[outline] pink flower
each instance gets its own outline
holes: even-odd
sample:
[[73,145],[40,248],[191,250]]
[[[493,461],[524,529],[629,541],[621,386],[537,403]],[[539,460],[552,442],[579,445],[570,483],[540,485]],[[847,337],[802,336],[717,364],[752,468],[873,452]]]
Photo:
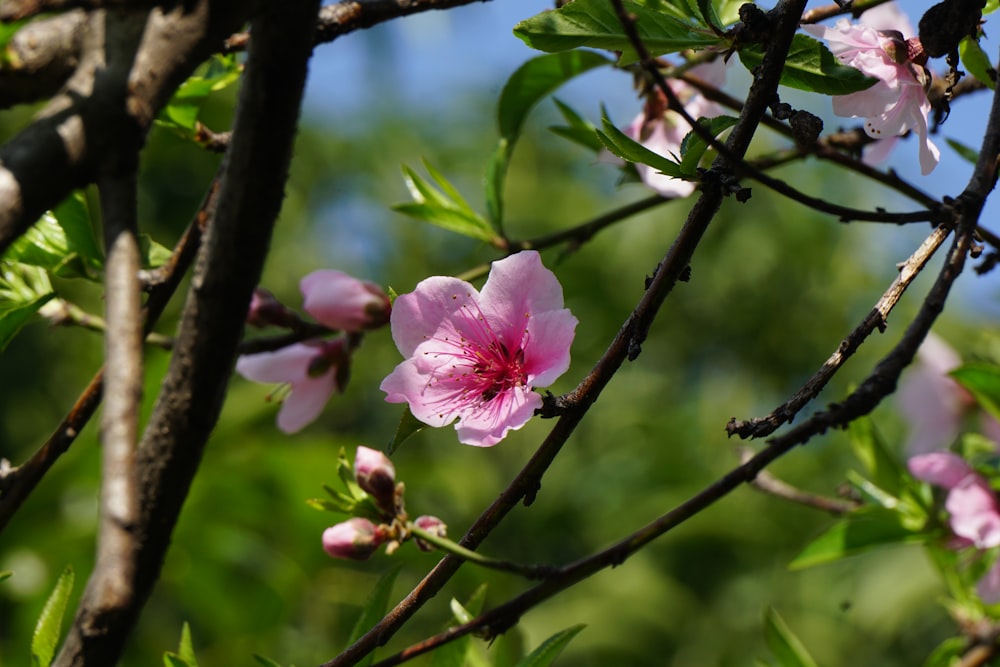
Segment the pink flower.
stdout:
[[962,364],[960,356],[943,340],[931,332],[918,350],[916,363],[904,376],[897,394],[897,403],[907,422],[910,433],[905,446],[908,453],[915,454],[930,452],[950,446],[961,432],[963,420],[970,412],[980,414],[983,433],[995,441],[1000,441],[1000,426],[994,418],[977,408],[971,395],[948,374]]
[[255,382],[268,383],[281,383],[290,385],[290,392],[285,398],[277,418],[278,427],[287,434],[297,432],[316,419],[332,394],[340,390],[346,380],[349,369],[349,354],[344,339],[339,338],[329,341],[317,341],[295,344],[276,351],[240,356],[235,369],[244,377]]
[[385,531],[367,519],[355,517],[326,529],[322,536],[323,549],[332,557],[342,559],[365,560],[371,556],[386,539]]
[[[683,140],[693,127],[676,111],[668,108],[666,98],[658,91],[648,99],[644,109],[623,132],[648,149],[662,156],[679,160]],[[695,183],[671,177],[647,165],[635,164],[636,168],[642,181],[651,189],[665,197],[686,197],[694,191]],[[684,104],[684,108],[693,119],[716,117],[724,113],[721,107],[703,97],[695,88],[681,80],[672,80],[669,85],[674,93]],[[694,68],[691,73],[712,85],[721,86],[725,78],[725,66],[721,59]]]
[[[912,30],[904,18],[888,19],[883,13],[869,18],[880,29],[864,24],[853,24],[846,19],[839,20],[833,28],[816,25],[803,26],[806,31],[827,41],[832,52],[843,62],[879,80],[867,90],[833,97],[833,111],[838,116],[865,118],[865,131],[871,138],[882,139],[898,136],[912,129],[919,137],[919,158],[922,174],[930,174],[939,160],[940,152],[929,138],[927,117],[931,106],[925,91],[930,83],[929,73],[923,65],[911,59],[908,42],[904,40],[901,28]],[[887,30],[886,25],[897,25],[895,30]]]
[[504,438],[509,430],[523,427],[543,401],[532,389],[547,386],[567,370],[577,320],[563,305],[562,289],[554,274],[543,266],[537,251],[524,251],[494,263],[481,293],[464,281],[449,277],[431,277],[421,281],[413,292],[396,298],[391,318],[392,336],[405,359],[380,385],[390,403],[408,403],[414,417],[434,427],[444,426],[458,419],[456,426],[460,442],[476,446],[492,446]]
[[390,310],[390,300],[379,286],[367,281],[363,281],[340,271],[328,269],[315,271],[304,277],[300,282],[300,288],[304,297],[304,309],[321,324],[332,329],[353,332],[375,328],[383,325],[388,321]]
[[254,290],[247,318],[247,323],[256,327],[281,326],[290,327],[297,321],[296,315],[274,297],[274,295],[267,290],[259,287]]
[[945,507],[950,516],[949,523],[954,534],[968,543],[982,549],[1000,546],[1000,511],[995,494],[986,479],[974,471],[961,457],[949,452],[934,452],[909,458],[908,465],[910,472],[917,478],[948,490]]

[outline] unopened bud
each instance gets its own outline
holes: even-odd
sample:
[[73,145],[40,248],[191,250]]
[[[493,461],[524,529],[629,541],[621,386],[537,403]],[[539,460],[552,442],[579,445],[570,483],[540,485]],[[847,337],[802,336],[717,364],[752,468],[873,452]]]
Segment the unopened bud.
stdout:
[[[423,515],[414,520],[414,525],[419,528],[438,537],[446,538],[447,532],[447,526],[442,520],[436,517],[428,515]],[[434,550],[434,546],[415,536],[414,540],[419,549],[423,551],[430,551]]]
[[297,318],[291,311],[267,290],[259,287],[253,293],[247,317],[247,323],[256,327],[281,326],[290,326]]
[[391,513],[395,507],[395,469],[390,459],[381,451],[359,446],[356,453],[354,469],[355,478],[360,488],[373,497],[379,508]]
[[367,519],[355,517],[326,529],[322,537],[323,548],[331,557],[343,559],[359,560],[367,560],[385,540],[385,535],[384,531]]
[[320,270],[309,274],[300,281],[300,288],[304,297],[304,309],[323,325],[332,329],[353,332],[381,327],[388,322],[391,309],[390,299],[379,286],[370,282],[361,280],[342,272],[334,270]]

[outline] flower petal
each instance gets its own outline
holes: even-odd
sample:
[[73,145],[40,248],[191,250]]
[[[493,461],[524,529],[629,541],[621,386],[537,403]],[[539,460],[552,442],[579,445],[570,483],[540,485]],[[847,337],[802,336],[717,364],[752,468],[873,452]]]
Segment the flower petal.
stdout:
[[301,343],[291,345],[276,351],[240,356],[236,364],[236,371],[245,378],[255,382],[266,383],[288,383],[295,382],[307,377],[308,368],[313,359],[317,356],[318,350],[316,346]]
[[330,372],[314,378],[309,377],[292,383],[291,393],[285,397],[277,418],[277,424],[280,430],[286,433],[295,433],[314,421],[322,411],[329,399],[336,389],[335,373],[332,368]]
[[452,277],[436,276],[421,281],[411,293],[398,296],[394,303],[390,320],[393,339],[402,355],[406,357],[412,356],[417,346],[437,334],[442,323],[452,319],[456,312],[469,305],[478,308],[479,292],[467,282]]
[[948,452],[934,452],[911,457],[908,461],[907,465],[911,474],[918,479],[949,490],[955,487],[965,478],[974,472],[972,468],[958,455]]
[[956,535],[970,539],[978,548],[989,548],[1000,546],[1000,515],[994,493],[986,481],[977,474],[970,474],[949,492],[945,506],[950,515],[950,525]]
[[517,387],[500,394],[486,404],[482,410],[463,414],[456,427],[460,442],[473,446],[490,447],[504,439],[510,430],[517,430],[524,426],[543,403],[540,395],[523,387]]
[[528,385],[532,387],[548,387],[570,367],[570,349],[578,321],[567,308],[531,316],[528,323],[528,338],[529,344],[525,346],[524,368],[528,375]]
[[562,287],[555,275],[542,264],[538,251],[523,251],[493,263],[489,276],[480,296],[479,306],[490,326],[503,342],[519,344],[523,336],[526,316],[563,308],[563,298]]

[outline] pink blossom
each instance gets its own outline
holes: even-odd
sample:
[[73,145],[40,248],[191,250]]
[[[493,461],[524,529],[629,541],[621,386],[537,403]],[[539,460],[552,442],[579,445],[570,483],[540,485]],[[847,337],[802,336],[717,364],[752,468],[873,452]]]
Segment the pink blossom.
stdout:
[[355,517],[326,529],[321,537],[324,550],[332,557],[336,558],[356,560],[365,560],[371,556],[386,539],[385,531],[367,519]]
[[[930,105],[926,92],[931,77],[924,66],[912,60],[901,29],[912,30],[904,19],[887,17],[884,9],[882,14],[867,12],[860,24],[852,24],[848,19],[840,19],[833,28],[816,25],[803,26],[806,31],[827,41],[832,52],[843,62],[879,80],[868,89],[845,95],[833,97],[833,111],[838,116],[865,118],[865,130],[869,137],[884,139],[901,135],[912,129],[919,137],[919,158],[922,174],[929,174],[939,161],[940,152],[930,139],[927,122]],[[887,29],[894,24],[896,29]]]
[[495,262],[481,293],[464,281],[449,277],[432,277],[421,281],[413,292],[397,298],[391,315],[392,337],[405,359],[380,385],[390,403],[408,403],[415,418],[437,428],[458,420],[456,427],[460,442],[476,446],[492,446],[504,438],[509,430],[521,428],[543,402],[533,388],[548,386],[567,370],[577,320],[563,305],[562,289],[555,275],[543,266],[537,251],[524,251]]
[[390,309],[390,300],[378,285],[367,281],[363,281],[340,271],[328,269],[315,271],[301,279],[300,288],[304,297],[304,309],[320,323],[332,329],[353,332],[375,328],[383,325],[388,321]]
[[[667,108],[667,99],[657,92],[648,99],[644,109],[623,132],[649,150],[662,156],[679,160],[684,137],[691,131],[692,127],[677,111]],[[636,168],[642,181],[650,188],[665,197],[685,197],[694,191],[695,183],[671,177],[647,165],[635,164]],[[724,113],[720,106],[706,99],[693,87],[681,80],[672,80],[669,85],[690,116],[695,119],[716,117]],[[721,59],[694,68],[691,73],[713,86],[721,86],[725,78],[725,66]]]
[[921,480],[948,490],[955,488],[962,480],[973,473],[972,468],[959,456],[950,452],[934,452],[911,457],[908,461],[908,469],[914,477]]
[[316,341],[291,345],[276,351],[240,356],[235,369],[244,377],[255,382],[288,384],[291,390],[284,399],[277,418],[278,427],[287,434],[297,432],[316,419],[332,394],[340,390],[347,376],[349,356],[344,339],[339,338],[329,341]]
[[910,431],[905,448],[911,454],[920,454],[937,450],[950,446],[960,433],[965,416],[971,412],[980,415],[980,425],[985,435],[996,441],[1000,441],[1000,424],[991,416],[977,407],[971,395],[948,374],[961,365],[961,358],[944,340],[930,332],[919,348],[915,364],[903,377],[896,398]]
[[1000,546],[1000,511],[995,494],[986,479],[974,471],[961,457],[949,452],[934,452],[910,458],[908,462],[909,471],[917,478],[948,490],[945,507],[949,514],[949,523],[954,534],[978,548],[984,549]]

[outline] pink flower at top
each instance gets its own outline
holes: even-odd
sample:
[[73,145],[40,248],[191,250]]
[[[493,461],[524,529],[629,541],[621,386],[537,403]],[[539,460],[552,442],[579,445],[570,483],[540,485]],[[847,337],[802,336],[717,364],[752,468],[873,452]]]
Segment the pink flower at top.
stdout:
[[955,535],[963,540],[965,544],[984,549],[1000,546],[1000,507],[995,494],[986,479],[974,471],[961,457],[949,452],[934,452],[911,457],[908,462],[908,468],[914,477],[948,490],[945,507],[950,516],[949,523]]
[[[940,152],[929,138],[927,117],[931,107],[926,92],[931,77],[923,64],[911,60],[908,43],[904,38],[902,30],[913,30],[897,10],[895,21],[884,12],[869,17],[864,14],[861,24],[852,24],[848,19],[841,19],[832,27],[813,25],[803,26],[806,31],[827,41],[832,52],[843,62],[879,80],[868,89],[845,95],[833,97],[833,111],[840,116],[865,118],[865,131],[871,137],[878,139],[893,138],[911,130],[919,136],[919,161],[923,175],[929,174],[939,162]],[[896,25],[896,29],[887,29],[892,25]],[[866,25],[866,18],[873,23]]]
[[337,270],[327,269],[315,271],[305,276],[300,282],[300,288],[304,298],[304,309],[320,323],[332,329],[353,332],[380,327],[388,321],[390,310],[390,300],[378,285],[367,281],[363,281]]
[[[693,128],[678,112],[667,107],[667,101],[658,90],[648,99],[644,109],[623,132],[651,151],[668,158],[679,159],[683,139]],[[635,164],[636,168],[642,181],[651,189],[665,197],[686,197],[694,191],[695,183],[669,176],[647,165]],[[669,84],[689,115],[694,119],[715,117],[723,114],[723,108],[705,98],[694,88],[681,80],[671,80]],[[691,74],[714,86],[721,86],[725,79],[725,65],[719,57],[715,61],[693,68]]]
[[316,419],[333,393],[340,390],[348,372],[349,356],[344,339],[338,338],[329,341],[295,344],[276,351],[241,356],[237,362],[236,371],[249,380],[264,383],[281,383],[290,385],[290,391],[283,401],[277,420],[278,427],[287,434],[297,432]]
[[547,386],[568,369],[577,319],[563,305],[562,289],[555,275],[544,267],[537,251],[524,251],[493,263],[490,274],[481,292],[466,282],[450,277],[430,277],[420,282],[413,292],[397,297],[391,316],[392,337],[405,359],[380,385],[390,403],[408,403],[413,416],[435,428],[455,422],[460,442],[476,446],[492,446],[504,438],[509,430],[521,428],[543,402],[533,388]]

